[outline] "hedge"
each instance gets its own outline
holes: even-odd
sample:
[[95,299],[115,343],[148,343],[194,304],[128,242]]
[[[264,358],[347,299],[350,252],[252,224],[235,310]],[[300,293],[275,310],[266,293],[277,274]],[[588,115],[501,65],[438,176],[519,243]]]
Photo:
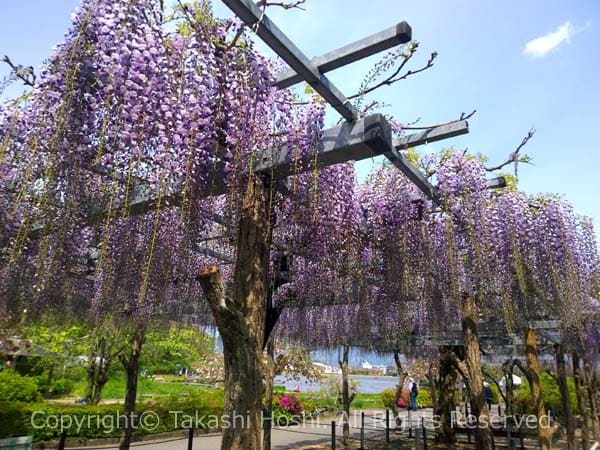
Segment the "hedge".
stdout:
[[[33,435],[36,442],[58,440],[61,434],[61,420],[69,438],[83,439],[116,437],[120,436],[125,422],[122,406],[118,404],[104,405],[62,405],[43,403],[0,402],[0,436],[7,437]],[[216,428],[220,423],[220,419],[223,414],[223,400],[222,393],[215,393],[215,396],[191,396],[185,399],[170,399],[159,403],[147,402],[137,406],[136,411],[145,422],[145,427],[140,423],[134,431],[134,436],[138,436],[173,431],[190,426],[192,421],[197,428]]]

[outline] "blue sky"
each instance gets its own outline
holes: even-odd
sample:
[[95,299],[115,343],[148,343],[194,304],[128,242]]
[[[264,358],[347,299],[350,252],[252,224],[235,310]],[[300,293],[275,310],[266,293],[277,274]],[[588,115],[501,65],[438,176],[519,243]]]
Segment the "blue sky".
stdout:
[[[427,151],[450,145],[488,154],[491,163],[501,162],[515,148],[532,124],[538,131],[524,151],[533,158],[534,166],[520,166],[520,187],[529,193],[552,192],[563,194],[575,205],[576,212],[593,217],[596,227],[600,229],[600,175],[600,154],[596,140],[600,122],[600,3],[593,0],[536,1],[446,0],[429,1],[355,0],[306,0],[305,11],[272,8],[269,15],[308,56],[316,56],[405,20],[413,27],[413,36],[421,45],[412,67],[416,68],[427,60],[430,52],[437,51],[439,55],[432,69],[379,92],[373,97],[393,106],[384,110],[406,123],[420,116],[422,125],[455,119],[462,111],[479,110],[470,121],[471,131],[468,135],[428,146]],[[25,2],[2,1],[0,20],[0,55],[8,54],[15,62],[38,67],[55,44],[60,41],[69,23],[70,12],[79,4],[78,0],[29,0]],[[372,58],[330,74],[330,78],[348,95],[356,91],[364,75],[377,58]],[[219,0],[214,0],[215,15],[223,17],[232,15]],[[359,171],[363,177],[373,161],[359,164]],[[330,125],[337,120],[333,113],[327,120]],[[7,68],[0,67],[0,76],[7,74]],[[19,91],[13,88],[6,94],[13,95]]]

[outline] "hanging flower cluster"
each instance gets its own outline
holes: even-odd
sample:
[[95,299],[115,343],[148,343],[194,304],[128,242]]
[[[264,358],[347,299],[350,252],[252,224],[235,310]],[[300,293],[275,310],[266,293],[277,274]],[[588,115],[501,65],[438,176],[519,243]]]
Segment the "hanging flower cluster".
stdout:
[[[293,160],[302,164],[320,144],[324,105],[312,99],[304,109],[293,109],[292,93],[272,88],[274,64],[258,52],[245,34],[233,40],[242,24],[238,22],[213,20],[208,1],[176,9],[174,26],[165,26],[159,1],[137,0],[86,0],[72,18],[72,25],[61,44],[57,46],[25,102],[2,105],[0,109],[0,241],[1,245],[0,296],[7,317],[27,304],[45,310],[54,305],[66,312],[75,308],[143,317],[176,311],[207,312],[194,274],[203,266],[217,262],[209,255],[235,247],[235,220],[248,175],[254,171],[267,149],[286,146],[299,149]],[[322,199],[309,174],[298,191],[307,198],[304,207],[310,218]],[[286,206],[273,194],[274,207],[285,211]],[[227,279],[230,269],[225,266],[222,271]]]
[[[55,308],[81,315],[91,312],[148,320],[153,317],[210,316],[195,275],[200,267],[219,262],[227,282],[232,268],[214,257],[223,253],[235,261],[236,222],[249,175],[262,168],[264,177],[278,178],[264,151],[287,153],[291,171],[283,189],[274,182],[270,196],[274,247],[291,255],[290,282],[275,293],[275,303],[286,306],[279,333],[317,347],[351,341],[361,345],[383,345],[416,334],[443,334],[459,322],[461,295],[474,297],[484,318],[502,317],[515,323],[522,319],[562,317],[568,325],[596,323],[587,312],[597,310],[600,266],[592,223],[576,216],[567,202],[552,196],[531,197],[515,191],[493,192],[486,187],[486,171],[478,158],[459,153],[424,156],[420,164],[429,168],[442,196],[439,205],[423,198],[418,190],[397,170],[386,165],[375,170],[364,185],[358,186],[352,162],[323,168],[319,162],[326,105],[315,96],[304,106],[295,106],[292,92],[273,88],[273,72],[280,66],[259,53],[236,21],[215,21],[206,2],[178,8],[173,25],[167,27],[158,0],[84,0],[63,42],[55,49],[32,92],[21,101],[0,106],[0,315],[11,318],[27,304],[30,310]],[[592,326],[586,326],[584,338],[593,340]]]
[[353,253],[355,272],[339,274],[317,265],[303,267],[304,273],[298,275],[288,290],[298,292],[298,304],[284,312],[280,334],[318,348],[335,346],[345,343],[374,348],[397,348],[415,335],[446,336],[460,329],[460,306],[462,294],[474,297],[484,320],[504,319],[512,326],[524,326],[527,320],[561,319],[564,330],[575,327],[584,339],[593,340],[598,317],[598,275],[599,259],[592,225],[588,219],[577,217],[568,203],[554,196],[529,196],[514,190],[494,191],[487,188],[486,171],[478,158],[454,152],[439,159],[428,154],[426,162],[436,178],[441,197],[440,207],[422,199],[416,188],[395,169],[383,166],[374,171],[366,183],[358,188],[356,195],[363,213],[362,220],[354,220],[353,225],[360,233],[360,251]]

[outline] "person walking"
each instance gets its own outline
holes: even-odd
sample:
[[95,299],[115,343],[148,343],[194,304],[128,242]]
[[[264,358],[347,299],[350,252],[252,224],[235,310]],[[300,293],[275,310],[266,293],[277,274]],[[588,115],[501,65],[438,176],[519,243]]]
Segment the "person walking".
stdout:
[[489,383],[485,382],[483,384],[484,388],[485,398],[488,406],[488,410],[491,411],[491,407],[493,396]]
[[418,387],[417,383],[413,381],[411,386],[410,395],[410,409],[414,411],[418,410],[417,409],[417,405]]

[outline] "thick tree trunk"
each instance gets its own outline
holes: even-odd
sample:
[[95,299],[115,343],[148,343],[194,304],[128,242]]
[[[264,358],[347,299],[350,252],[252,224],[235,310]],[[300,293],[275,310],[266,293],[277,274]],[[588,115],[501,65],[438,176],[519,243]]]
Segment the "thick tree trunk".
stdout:
[[353,400],[354,400],[355,394],[350,394],[349,383],[349,344],[343,344],[343,358],[339,363],[342,373],[342,399],[343,415],[342,419],[343,427],[343,445],[349,445],[350,407]]
[[125,418],[124,429],[119,445],[119,450],[129,450],[133,431],[138,424],[133,423],[135,420],[135,408],[137,395],[139,364],[142,346],[144,341],[145,328],[145,324],[136,324],[130,341],[131,345],[129,357],[121,356],[121,361],[126,372],[126,391],[124,405],[124,414]]
[[480,356],[480,350],[478,334],[478,309],[474,299],[470,296],[465,294],[462,298],[461,306],[462,320],[462,328],[464,341],[465,357],[465,363],[468,374],[468,384],[470,396],[471,414],[477,419],[477,425],[475,437],[476,450],[491,450],[493,446],[488,407],[486,402],[485,397]]
[[96,405],[100,402],[103,389],[107,382],[109,377],[108,374],[110,367],[111,363],[107,360],[101,361],[97,369],[96,378],[94,382],[94,391],[93,393],[92,404]]
[[456,436],[453,421],[453,415],[456,406],[454,393],[458,374],[454,363],[450,355],[455,352],[455,348],[448,346],[440,346],[439,351],[440,355],[439,372],[439,398],[434,413],[439,419],[439,425],[437,432],[436,441],[442,444],[453,445],[456,441]]
[[575,351],[572,355],[573,372],[577,403],[581,418],[581,440],[583,449],[588,449],[590,446],[588,417],[586,401],[582,385],[581,366],[579,356]]
[[[438,394],[439,384],[436,379],[433,369],[434,365],[433,361],[429,361],[427,376],[428,384],[429,382],[431,400],[432,402],[432,409],[435,410],[438,408]],[[439,365],[439,360],[438,363]]]
[[267,361],[264,375],[265,381],[264,386],[265,392],[264,396],[263,415],[264,424],[263,435],[263,450],[271,450],[272,420],[272,408],[274,396],[273,393],[273,389],[275,373],[274,348],[274,342],[273,338],[270,338],[267,343]]
[[396,387],[396,391],[394,400],[394,404],[392,406],[392,410],[397,426],[399,425],[399,409],[398,405],[401,397],[404,384],[407,376],[403,368],[402,363],[400,359],[400,354],[398,351],[394,351],[394,358],[398,379],[398,384]]
[[86,395],[85,397],[86,403],[93,403],[94,399],[94,393],[97,367],[96,366],[96,353],[91,349],[88,356],[87,377],[87,382]]
[[551,439],[553,434],[557,428],[556,426],[551,426],[547,412],[543,402],[540,378],[540,371],[537,350],[537,336],[535,330],[528,328],[525,331],[526,356],[527,362],[527,368],[524,372],[528,380],[532,397],[532,403],[534,412],[537,418],[538,426],[538,436],[539,448],[542,450],[551,450]]
[[97,346],[95,352],[97,361],[95,365],[93,385],[93,391],[91,399],[91,404],[97,405],[100,402],[103,389],[108,380],[108,375],[112,362],[113,355],[109,355],[109,350],[107,347],[107,340],[103,335],[97,342]]
[[598,403],[597,398],[598,396],[597,377],[588,360],[584,358],[584,374],[586,389],[587,387],[588,400],[590,407],[590,412],[592,428],[592,435],[594,440],[600,440],[600,427]]
[[250,176],[241,210],[237,238],[237,255],[234,270],[231,294],[225,295],[223,283],[217,266],[209,267],[200,273],[199,279],[223,341],[223,349],[225,364],[225,390],[224,415],[230,419],[230,426],[224,426],[221,450],[261,450],[262,374],[261,359],[263,347],[269,274],[269,254],[271,243],[270,191],[267,184],[260,176]]
[[567,440],[568,450],[577,450],[577,443],[575,433],[576,426],[569,396],[565,360],[565,355],[561,344],[555,344],[555,351],[557,371],[557,382],[561,397],[561,402],[567,435]]

